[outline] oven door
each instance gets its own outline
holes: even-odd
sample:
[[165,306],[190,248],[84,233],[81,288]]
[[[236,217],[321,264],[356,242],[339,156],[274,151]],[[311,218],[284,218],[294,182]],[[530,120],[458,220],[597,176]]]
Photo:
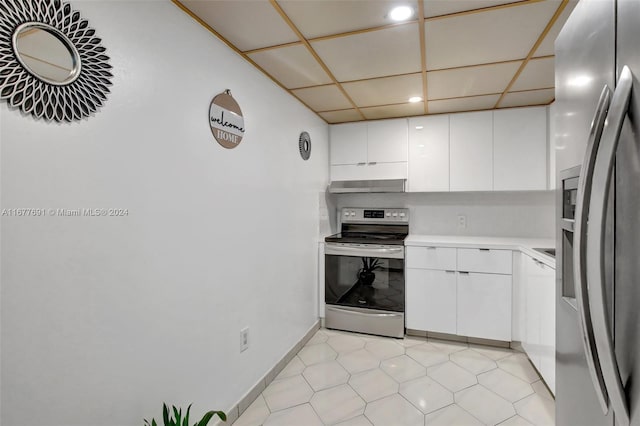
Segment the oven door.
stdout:
[[405,301],[404,260],[404,246],[398,246],[358,245],[354,246],[327,243],[325,247],[325,301],[327,305],[371,309],[383,311],[404,312]]

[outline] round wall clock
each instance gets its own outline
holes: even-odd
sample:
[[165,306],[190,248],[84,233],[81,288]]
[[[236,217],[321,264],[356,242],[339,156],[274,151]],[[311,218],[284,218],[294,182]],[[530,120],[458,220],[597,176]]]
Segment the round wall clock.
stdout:
[[311,139],[308,133],[305,131],[300,134],[299,139],[299,151],[302,159],[306,161],[310,158],[311,150]]

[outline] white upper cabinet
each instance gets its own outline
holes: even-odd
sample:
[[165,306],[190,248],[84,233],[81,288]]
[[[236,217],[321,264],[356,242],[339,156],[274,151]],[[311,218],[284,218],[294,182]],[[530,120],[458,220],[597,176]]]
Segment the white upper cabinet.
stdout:
[[368,142],[368,150],[367,163],[407,162],[407,141],[408,137],[407,132],[407,119],[395,119],[367,122]]
[[547,190],[547,112],[546,107],[525,108],[498,110],[493,112],[494,133],[493,146],[493,190]]
[[408,192],[426,192],[449,191],[449,115],[444,114],[438,115],[409,118],[409,169]]
[[365,122],[359,123],[351,123],[334,125],[330,126],[330,157],[331,165],[349,165],[367,162],[367,126]]
[[493,187],[493,111],[483,111],[470,113],[454,114],[450,115],[450,191],[491,191]]
[[344,180],[407,179],[408,136],[406,119],[393,119],[369,122],[349,123],[330,126],[330,143],[331,179],[335,181]]

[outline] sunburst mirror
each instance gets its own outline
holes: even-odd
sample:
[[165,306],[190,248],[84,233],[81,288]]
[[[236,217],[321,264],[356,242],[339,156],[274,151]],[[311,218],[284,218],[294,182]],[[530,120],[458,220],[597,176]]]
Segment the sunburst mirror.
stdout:
[[85,19],[67,3],[57,0],[0,0],[0,99],[6,100],[11,107],[48,121],[69,122],[89,117],[97,111],[106,100],[112,77],[108,56],[98,37]]

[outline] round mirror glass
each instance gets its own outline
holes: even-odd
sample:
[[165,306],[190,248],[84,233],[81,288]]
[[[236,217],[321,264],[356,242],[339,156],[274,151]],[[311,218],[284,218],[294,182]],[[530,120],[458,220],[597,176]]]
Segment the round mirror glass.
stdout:
[[56,85],[68,84],[77,78],[80,72],[80,64],[78,52],[71,42],[58,30],[48,25],[40,23],[26,23],[18,27],[15,32],[13,38],[15,53],[21,63],[29,72],[48,83]]

